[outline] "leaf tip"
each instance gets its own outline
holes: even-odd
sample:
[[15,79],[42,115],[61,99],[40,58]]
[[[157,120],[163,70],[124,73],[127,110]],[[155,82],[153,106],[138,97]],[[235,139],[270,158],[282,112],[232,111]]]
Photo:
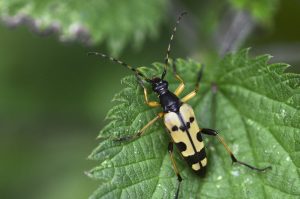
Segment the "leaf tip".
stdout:
[[84,175],[88,176],[88,177],[92,178],[93,176],[90,171],[84,171]]

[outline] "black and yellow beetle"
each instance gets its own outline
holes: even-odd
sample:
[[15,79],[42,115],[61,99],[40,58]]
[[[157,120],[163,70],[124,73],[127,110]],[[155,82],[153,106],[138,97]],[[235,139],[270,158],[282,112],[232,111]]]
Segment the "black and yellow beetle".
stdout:
[[[174,76],[180,83],[174,93],[168,89],[168,82],[164,79],[166,75],[169,63],[169,57],[172,41],[178,25],[182,17],[186,12],[180,14],[172,33],[167,50],[164,69],[161,77],[148,78],[138,70],[121,61],[101,53],[95,52],[89,52],[88,55],[97,55],[118,63],[133,71],[144,90],[144,96],[146,104],[151,107],[162,107],[163,111],[150,121],[135,135],[119,138],[118,141],[129,141],[139,137],[144,133],[146,129],[159,119],[164,118],[164,123],[169,132],[172,141],[169,142],[168,148],[173,166],[175,172],[178,178],[178,186],[176,192],[175,198],[178,198],[180,186],[182,180],[173,157],[173,146],[174,142],[182,156],[194,172],[200,176],[204,176],[207,163],[207,159],[201,133],[202,134],[216,136],[221,143],[222,143],[229,154],[233,162],[249,167],[251,169],[259,171],[264,171],[269,168],[272,168],[270,166],[263,168],[257,168],[248,164],[238,160],[224,141],[215,130],[206,128],[199,128],[194,112],[192,107],[186,103],[195,96],[198,90],[203,71],[203,65],[199,72],[197,78],[195,89],[184,97],[179,100],[179,96],[185,88],[184,82],[180,76],[177,73],[175,64],[172,64]],[[159,102],[153,101],[149,101],[146,87],[144,85],[144,81],[150,83],[154,92],[156,92],[159,98]]]

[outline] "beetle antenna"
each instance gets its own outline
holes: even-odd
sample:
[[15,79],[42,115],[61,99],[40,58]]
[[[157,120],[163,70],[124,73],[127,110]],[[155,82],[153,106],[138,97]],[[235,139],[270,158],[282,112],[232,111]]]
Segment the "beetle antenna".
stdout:
[[88,52],[87,55],[91,55],[100,56],[104,58],[117,63],[124,66],[125,67],[131,70],[132,71],[138,76],[144,79],[148,82],[152,81],[149,79],[143,74],[138,70],[129,65],[124,62],[117,59],[109,56],[105,54],[97,52]]
[[171,52],[171,44],[172,42],[177,29],[177,25],[178,25],[182,17],[186,14],[188,13],[186,12],[182,12],[179,16],[173,29],[173,31],[170,38],[167,50],[167,53],[165,59],[165,63],[164,70],[162,74],[161,79],[165,79],[164,78],[167,72],[168,65],[170,52]]

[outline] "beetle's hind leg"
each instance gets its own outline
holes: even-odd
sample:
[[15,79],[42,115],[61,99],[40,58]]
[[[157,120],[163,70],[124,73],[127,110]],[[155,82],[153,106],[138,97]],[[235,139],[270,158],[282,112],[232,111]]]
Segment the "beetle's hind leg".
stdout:
[[196,82],[195,87],[195,89],[180,100],[183,102],[186,102],[193,98],[195,96],[196,96],[197,93],[199,89],[199,85],[202,78],[203,73],[204,65],[202,65],[200,71],[198,73]]
[[170,141],[168,146],[168,150],[170,155],[171,163],[172,161],[173,168],[177,176],[178,182],[178,186],[176,192],[175,199],[178,199],[179,192],[181,183],[182,182],[182,178],[177,168],[175,160],[173,154],[173,143],[174,142]]
[[271,166],[270,166],[263,168],[258,168],[241,161],[238,160],[234,155],[228,146],[225,142],[223,138],[220,136],[219,135],[215,130],[211,129],[203,128],[202,130],[201,128],[201,133],[208,135],[215,136],[216,136],[221,143],[222,143],[226,150],[229,154],[231,158],[233,163],[237,163],[245,166],[253,170],[259,171],[262,172],[268,169],[271,169]]

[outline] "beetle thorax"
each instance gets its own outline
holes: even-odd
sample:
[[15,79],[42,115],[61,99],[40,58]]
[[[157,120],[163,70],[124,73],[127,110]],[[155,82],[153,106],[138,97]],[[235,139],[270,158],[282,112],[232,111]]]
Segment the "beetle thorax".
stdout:
[[153,91],[157,93],[159,97],[160,101],[160,105],[162,106],[164,112],[166,113],[171,111],[172,112],[178,112],[181,105],[181,102],[179,98],[173,93],[168,90],[168,82],[160,78],[156,77],[157,78],[153,78],[151,84],[152,82],[152,87]]
[[168,82],[164,80],[160,79],[162,78],[155,77],[157,78],[153,78],[152,81],[152,87],[153,91],[155,91],[159,96],[165,94],[168,90]]

